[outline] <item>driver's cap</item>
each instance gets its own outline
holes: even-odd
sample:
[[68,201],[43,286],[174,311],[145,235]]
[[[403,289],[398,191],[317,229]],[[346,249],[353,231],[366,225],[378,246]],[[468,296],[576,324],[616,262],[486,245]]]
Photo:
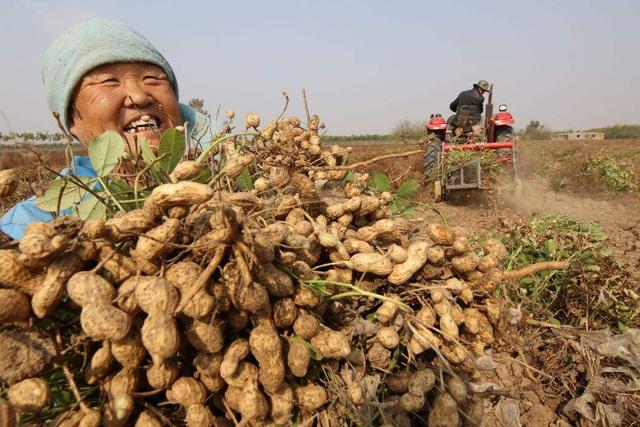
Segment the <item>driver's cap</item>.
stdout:
[[490,89],[489,83],[485,80],[479,80],[474,86],[480,87],[480,88],[488,92]]

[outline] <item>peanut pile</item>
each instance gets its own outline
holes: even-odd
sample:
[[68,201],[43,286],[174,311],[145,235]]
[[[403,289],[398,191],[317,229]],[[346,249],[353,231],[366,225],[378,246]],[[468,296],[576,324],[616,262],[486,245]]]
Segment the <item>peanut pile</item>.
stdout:
[[[75,383],[100,386],[100,399],[82,402],[57,416],[58,426],[157,426],[169,423],[192,426],[277,426],[308,421],[309,425],[335,415],[337,406],[350,408],[351,418],[340,418],[343,423],[366,423],[363,408],[376,408],[376,425],[409,426],[423,418],[431,426],[481,425],[482,402],[469,391],[466,382],[477,374],[474,362],[494,341],[493,325],[500,319],[500,305],[489,297],[503,276],[498,268],[507,251],[497,239],[475,248],[465,230],[437,223],[425,225],[390,215],[391,194],[370,192],[367,174],[355,172],[346,183],[349,148],[320,144],[318,116],[312,116],[305,130],[297,117],[283,118],[258,131],[260,118],[250,113],[244,126],[257,132],[249,142],[239,137],[225,139],[215,151],[219,179],[206,184],[191,181],[204,165],[185,159],[170,173],[171,182],[155,187],[141,208],[119,213],[105,221],[58,217],[51,222],[30,224],[16,248],[0,250],[0,323],[3,328],[20,328],[51,317],[59,307],[77,314],[80,327],[74,336],[90,349],[83,373],[75,372]],[[48,382],[32,375],[29,379],[12,377],[5,400],[0,400],[0,426],[13,426],[21,415],[37,413],[51,404]],[[241,192],[234,180],[249,167],[255,189]]]

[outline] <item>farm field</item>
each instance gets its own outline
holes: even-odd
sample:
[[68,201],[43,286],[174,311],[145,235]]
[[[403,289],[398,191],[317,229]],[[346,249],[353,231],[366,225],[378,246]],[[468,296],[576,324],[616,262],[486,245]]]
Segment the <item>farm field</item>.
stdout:
[[[522,194],[498,203],[434,203],[429,190],[422,181],[422,155],[416,155],[406,158],[391,158],[366,166],[369,173],[384,172],[392,180],[418,179],[422,183],[417,199],[430,204],[450,222],[462,225],[474,231],[496,230],[504,219],[526,220],[536,216],[551,214],[560,214],[582,222],[597,221],[609,235],[611,245],[615,248],[618,256],[629,261],[629,265],[636,276],[640,267],[640,148],[640,140],[611,140],[588,143],[569,141],[546,141],[521,141],[517,146],[518,171],[523,184]],[[418,149],[419,144],[390,144],[353,145],[352,162],[363,161],[379,155],[407,152]],[[615,192],[607,187],[599,173],[590,169],[590,165],[601,163],[603,159],[607,159],[619,175],[625,175],[619,180],[629,186],[628,191]],[[425,211],[426,219],[431,220],[439,215]],[[558,182],[565,183],[561,187]]]
[[[585,221],[600,221],[604,227],[627,228],[635,219],[634,213],[640,205],[640,139],[583,143],[568,141],[525,141],[517,144],[518,175],[523,182],[523,193],[521,197],[509,200],[508,204],[498,207],[505,212],[511,211],[523,214],[546,213],[553,212],[563,214]],[[368,172],[380,171],[388,175],[391,180],[422,179],[422,159],[420,154],[405,158],[386,159],[365,167]],[[363,161],[375,156],[404,152],[419,149],[419,144],[384,144],[354,145],[351,161],[356,162]],[[449,204],[437,205],[446,211],[461,212],[492,208],[473,204],[456,207]],[[418,198],[430,201],[429,192],[423,185]]]

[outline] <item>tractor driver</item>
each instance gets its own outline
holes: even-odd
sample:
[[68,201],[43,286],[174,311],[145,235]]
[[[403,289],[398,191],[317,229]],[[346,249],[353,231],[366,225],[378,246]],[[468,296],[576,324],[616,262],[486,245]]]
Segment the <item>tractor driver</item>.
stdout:
[[454,126],[466,128],[480,123],[483,110],[484,98],[484,94],[490,90],[489,83],[485,80],[479,80],[471,89],[461,92],[454,101],[450,105],[450,109],[457,114],[453,116],[447,121]]

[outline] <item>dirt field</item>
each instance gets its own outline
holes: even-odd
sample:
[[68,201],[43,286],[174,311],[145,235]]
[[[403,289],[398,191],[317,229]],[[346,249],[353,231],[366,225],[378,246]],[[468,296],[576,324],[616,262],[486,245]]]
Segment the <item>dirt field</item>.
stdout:
[[[458,204],[444,203],[434,204],[429,191],[423,185],[417,198],[433,205],[449,222],[464,225],[475,232],[496,229],[501,219],[526,219],[536,215],[552,213],[562,214],[583,222],[597,221],[610,236],[610,241],[619,256],[627,261],[637,272],[640,252],[640,195],[637,188],[632,191],[617,193],[608,191],[597,177],[585,175],[584,166],[590,159],[609,157],[623,165],[628,165],[632,178],[636,184],[640,178],[640,140],[610,141],[584,143],[571,141],[526,141],[518,144],[517,158],[519,175],[522,182],[522,194],[518,197],[505,200],[498,206],[463,202]],[[409,157],[387,159],[368,166],[366,170],[370,172],[381,171],[388,175],[390,180],[397,183],[407,179],[422,179],[422,155],[414,155]],[[353,146],[353,163],[381,155],[415,150],[419,148],[417,144],[373,144]],[[561,178],[573,185],[554,189],[554,184]],[[437,214],[425,211],[427,221]]]

